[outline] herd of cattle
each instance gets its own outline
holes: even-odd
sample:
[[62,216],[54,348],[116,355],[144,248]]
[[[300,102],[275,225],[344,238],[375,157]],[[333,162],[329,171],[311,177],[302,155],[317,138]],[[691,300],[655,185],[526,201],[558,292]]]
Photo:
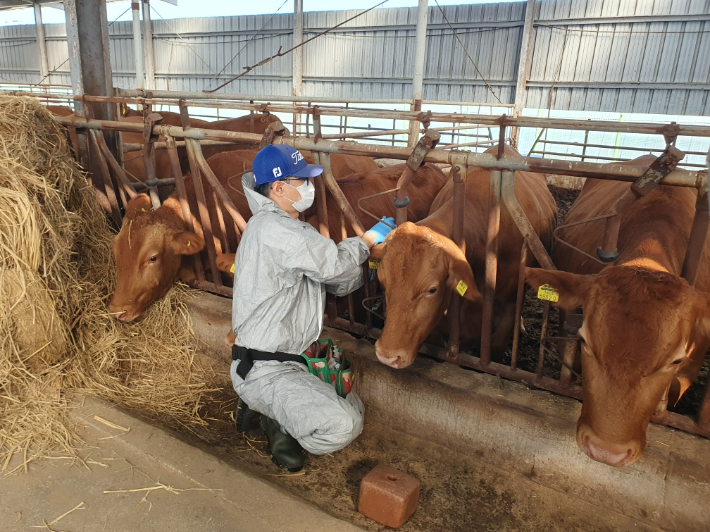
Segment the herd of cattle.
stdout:
[[[524,273],[528,284],[535,289],[547,284],[559,292],[558,306],[570,312],[583,307],[584,321],[580,330],[583,403],[576,434],[578,445],[590,458],[616,467],[637,462],[646,446],[646,428],[664,394],[672,407],[698,376],[710,343],[710,245],[705,244],[695,287],[691,287],[680,275],[693,220],[697,190],[661,185],[623,211],[618,241],[619,259],[604,267],[566,246],[552,246],[558,211],[543,174],[516,171],[515,194],[531,224],[550,253],[559,271],[537,269],[529,256]],[[489,191],[488,169],[468,168],[463,252],[452,240],[453,182],[435,165],[423,164],[409,187],[408,221],[392,232],[385,243],[373,249],[373,258],[379,259],[378,278],[385,291],[387,318],[375,350],[380,361],[394,368],[405,368],[415,360],[419,346],[427,337],[444,339],[449,329],[446,311],[462,280],[468,289],[464,291],[460,314],[461,348],[476,346],[480,341]],[[190,283],[195,277],[192,256],[206,246],[201,234],[187,230],[176,192],[153,211],[148,197],[140,194],[127,204],[122,228],[112,244],[118,272],[117,286],[108,307],[119,320],[133,321],[155,300],[163,296],[177,279]],[[502,206],[498,248],[498,266],[492,342],[493,358],[503,356],[515,326],[515,303],[523,239],[509,212]],[[359,199],[394,188],[405,164],[381,168],[369,157],[332,155],[333,175],[360,219],[367,219],[358,205]],[[251,215],[241,187],[241,175],[250,170],[255,151],[221,146],[204,149],[210,166],[245,220]],[[588,179],[566,218],[565,225],[607,214],[631,184],[612,180]],[[587,253],[594,254],[604,233],[604,219],[563,229],[561,238]],[[264,132],[270,117],[246,117],[192,125],[226,130]],[[337,242],[354,233],[341,234],[341,211],[329,197],[328,214],[331,237]],[[379,216],[395,216],[390,195],[368,199],[365,208]],[[126,161],[127,170],[140,180],[146,176],[141,157]],[[156,156],[157,177],[169,177],[169,162],[159,150]],[[197,213],[190,174],[183,168],[192,211]],[[624,164],[647,168],[654,158],[647,155]],[[219,268],[229,272],[234,255],[220,255]],[[180,124],[179,115],[161,112],[164,124]],[[305,220],[318,229],[318,218],[314,208],[305,213]],[[520,157],[512,148],[505,146],[507,156]],[[143,120],[126,112],[122,120]],[[124,133],[124,142],[143,142],[142,138],[131,139]],[[236,235],[230,234],[232,249],[236,248]],[[312,163],[312,153],[303,154]]]

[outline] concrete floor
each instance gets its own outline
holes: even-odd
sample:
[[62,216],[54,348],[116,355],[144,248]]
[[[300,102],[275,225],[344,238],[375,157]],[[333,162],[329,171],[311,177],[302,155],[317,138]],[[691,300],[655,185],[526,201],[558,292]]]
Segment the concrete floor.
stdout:
[[[99,400],[87,398],[73,415],[80,423],[80,434],[86,445],[79,453],[84,463],[64,459],[46,460],[30,466],[30,473],[0,477],[0,529],[4,532],[26,531],[39,527],[44,530],[77,532],[118,531],[132,532],[165,531],[175,532],[224,531],[264,532],[269,531],[354,531],[362,529],[327,514],[305,501],[266,481],[231,467],[212,456]],[[113,428],[97,420],[93,416],[98,416],[118,426],[129,428],[129,432]],[[77,506],[81,507],[53,524],[56,519]]]

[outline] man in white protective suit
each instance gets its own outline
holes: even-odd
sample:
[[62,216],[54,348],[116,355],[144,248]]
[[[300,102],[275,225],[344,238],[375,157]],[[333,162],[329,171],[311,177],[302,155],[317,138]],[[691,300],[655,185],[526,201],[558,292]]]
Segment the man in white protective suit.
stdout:
[[361,264],[368,258],[370,248],[383,241],[394,224],[391,218],[377,224],[361,237],[348,238],[337,244],[320,234],[310,225],[297,219],[299,215],[313,204],[316,189],[311,181],[323,172],[324,166],[307,164],[298,150],[288,145],[269,145],[261,150],[254,159],[251,172],[243,175],[243,188],[253,215],[246,227],[235,257],[232,326],[236,338],[232,353],[231,378],[239,400],[237,411],[237,429],[243,432],[261,413],[261,425],[266,435],[273,462],[293,472],[301,470],[305,461],[303,450],[320,455],[343,449],[362,432],[364,405],[353,390],[344,399],[337,394],[335,388],[310,373],[301,354],[318,339],[322,329],[326,291],[342,297],[363,285]]

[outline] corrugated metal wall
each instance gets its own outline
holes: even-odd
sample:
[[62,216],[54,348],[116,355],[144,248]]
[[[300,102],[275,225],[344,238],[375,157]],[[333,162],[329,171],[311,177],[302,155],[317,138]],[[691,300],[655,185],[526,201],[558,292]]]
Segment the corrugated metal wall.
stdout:
[[[710,0],[540,0],[536,7],[532,69],[528,86],[527,107],[569,110],[710,115]],[[525,2],[444,7],[445,16],[453,24],[470,57],[465,54],[436,5],[430,8],[424,91],[424,100],[513,104],[525,8]],[[413,72],[416,8],[376,9],[305,46],[304,53],[304,94],[344,100],[351,98],[409,99]],[[154,20],[157,88],[196,91],[213,87],[279,50],[292,47],[292,14],[282,14],[269,19],[271,15],[194,19]],[[23,83],[40,81],[34,26],[0,27],[0,80]],[[265,95],[291,95],[292,58],[288,56],[276,59],[229,85],[225,91]],[[131,22],[121,22],[111,25],[111,54],[115,86],[128,87],[135,85]],[[65,26],[46,25],[50,69],[59,68],[50,81],[69,84]],[[305,39],[356,14],[356,10],[305,13]],[[495,94],[488,90],[481,76],[487,80]]]

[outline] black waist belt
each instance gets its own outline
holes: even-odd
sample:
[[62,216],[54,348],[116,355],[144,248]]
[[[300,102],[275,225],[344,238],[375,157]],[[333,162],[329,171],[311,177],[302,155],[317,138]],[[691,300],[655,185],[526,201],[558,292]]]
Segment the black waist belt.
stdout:
[[232,346],[232,360],[239,360],[240,364],[237,367],[237,373],[242,379],[246,379],[247,375],[252,368],[254,361],[262,361],[273,360],[281,362],[299,362],[305,365],[306,361],[302,356],[280,352],[272,353],[255,350],[236,345]]

